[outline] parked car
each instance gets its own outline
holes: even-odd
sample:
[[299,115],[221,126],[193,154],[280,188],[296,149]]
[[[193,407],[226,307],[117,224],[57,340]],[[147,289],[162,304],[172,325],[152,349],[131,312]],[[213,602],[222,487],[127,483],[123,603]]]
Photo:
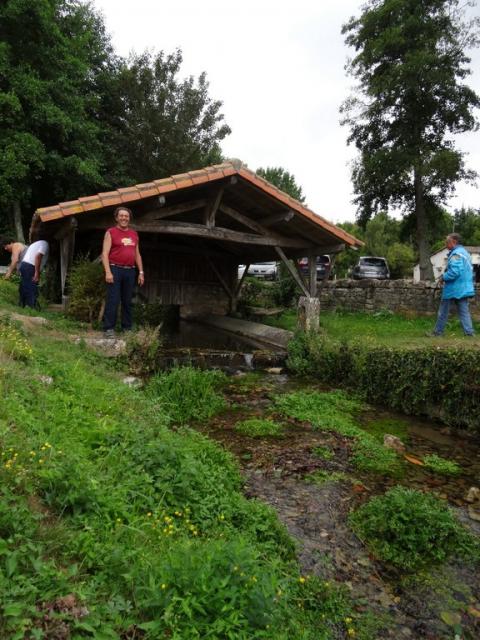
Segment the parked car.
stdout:
[[388,264],[385,258],[381,257],[364,256],[359,258],[358,264],[353,268],[352,275],[353,279],[390,279],[390,273]]
[[[331,263],[330,256],[326,255],[322,255],[317,257],[316,268],[317,280],[322,280],[331,276]],[[300,269],[305,275],[309,276],[309,271],[308,258],[304,257],[306,258],[301,258],[298,262]]]
[[[261,279],[270,280],[276,280],[278,276],[278,266],[276,262],[266,262],[262,263],[254,263],[250,265],[248,271],[247,275],[256,277]],[[238,270],[238,276],[239,280],[242,277],[246,267],[246,265],[239,265]]]

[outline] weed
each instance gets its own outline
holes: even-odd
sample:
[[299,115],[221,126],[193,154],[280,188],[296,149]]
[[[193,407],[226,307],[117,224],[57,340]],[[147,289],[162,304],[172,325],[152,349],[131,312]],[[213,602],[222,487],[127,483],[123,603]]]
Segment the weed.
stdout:
[[32,347],[26,338],[23,331],[19,325],[13,321],[7,316],[0,316],[0,349],[9,356],[15,359],[23,361],[27,361],[31,359],[33,355]]
[[426,467],[431,470],[437,473],[444,475],[458,475],[462,473],[462,468],[456,462],[445,459],[441,457],[436,454],[431,454],[424,457],[423,461]]
[[279,436],[283,435],[284,426],[272,420],[259,418],[251,418],[236,423],[235,429],[241,433],[250,437]]
[[455,553],[467,555],[474,553],[479,557],[478,544],[456,519],[453,513],[439,500],[431,495],[399,486],[389,490],[385,495],[375,497],[352,514],[349,520],[353,529],[379,559],[398,568],[410,571],[435,563],[441,563]]
[[403,465],[395,451],[385,447],[376,440],[367,434],[361,434],[354,443],[352,461],[356,468],[360,471],[399,477],[402,473]]
[[329,460],[333,459],[335,454],[331,450],[326,447],[315,447],[312,451],[313,454],[318,457],[325,460]]
[[127,338],[125,354],[122,362],[126,364],[130,373],[134,375],[141,375],[145,376],[154,372],[158,366],[158,357],[161,351],[162,341],[160,334],[160,326],[155,327],[146,327],[137,331],[130,332]]
[[276,408],[283,414],[301,421],[309,421],[316,429],[330,430],[335,431],[343,435],[354,435],[358,432],[351,414],[359,410],[362,405],[358,400],[341,391],[326,392],[304,391],[299,391],[288,394],[276,396],[275,401]]
[[349,479],[348,475],[342,472],[336,471],[330,471],[319,469],[310,474],[305,476],[305,481],[309,483],[320,485],[330,482],[337,482],[347,480]]
[[177,424],[186,424],[191,421],[200,421],[208,419],[226,407],[226,401],[219,391],[226,384],[226,376],[222,372],[214,370],[204,371],[191,367],[178,367],[167,373],[158,374],[151,379],[147,389],[148,395],[159,404],[164,412],[169,415],[171,422]]

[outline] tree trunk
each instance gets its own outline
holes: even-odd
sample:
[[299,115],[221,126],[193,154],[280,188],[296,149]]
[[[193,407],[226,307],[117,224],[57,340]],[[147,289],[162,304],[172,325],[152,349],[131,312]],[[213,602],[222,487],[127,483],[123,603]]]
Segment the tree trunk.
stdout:
[[422,177],[419,170],[415,167],[414,172],[415,202],[416,232],[416,240],[419,253],[420,281],[428,280],[433,281],[434,277],[433,269],[430,258],[430,248],[427,235],[427,220],[423,195],[423,190]]
[[25,245],[25,239],[22,224],[22,213],[20,203],[19,201],[14,201],[12,207],[13,215],[13,219],[16,237],[16,241],[21,242]]

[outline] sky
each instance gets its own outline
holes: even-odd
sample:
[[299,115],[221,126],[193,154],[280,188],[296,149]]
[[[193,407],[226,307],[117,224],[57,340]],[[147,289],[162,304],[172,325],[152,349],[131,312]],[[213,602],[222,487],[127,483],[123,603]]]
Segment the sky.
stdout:
[[[198,75],[205,70],[210,84],[210,96],[223,102],[223,114],[233,133],[221,143],[225,157],[241,159],[252,170],[268,166],[280,166],[292,173],[303,190],[308,206],[334,223],[355,219],[349,164],[355,156],[355,150],[347,145],[348,128],[340,126],[339,106],[352,93],[353,83],[343,70],[349,53],[341,34],[341,27],[350,16],[359,14],[362,0],[245,0],[236,3],[223,0],[183,0],[176,2],[161,0],[94,0],[94,4],[103,14],[116,51],[122,55],[146,50],[170,52],[179,47],[183,53],[182,76]],[[480,183],[475,186],[458,184],[456,196],[448,202],[450,210],[461,206],[480,208]],[[468,153],[467,164],[480,173],[480,133],[468,133],[458,138],[457,147]],[[480,94],[480,54],[477,50],[472,58],[472,74],[467,82]]]

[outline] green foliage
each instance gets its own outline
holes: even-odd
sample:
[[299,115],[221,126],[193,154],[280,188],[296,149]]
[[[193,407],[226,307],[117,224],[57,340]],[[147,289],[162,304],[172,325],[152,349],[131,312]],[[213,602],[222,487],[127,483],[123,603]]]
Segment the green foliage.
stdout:
[[200,421],[205,420],[222,410],[226,407],[226,402],[219,390],[225,385],[226,377],[221,371],[213,370],[204,371],[191,367],[178,367],[167,373],[162,373],[155,376],[150,380],[147,390],[150,397],[160,404],[163,410],[169,417],[172,423],[179,424],[186,424],[191,421]]
[[306,391],[299,391],[288,394],[284,394],[275,397],[275,403],[276,409],[286,416],[302,421],[309,421],[316,429],[331,430],[346,435],[355,435],[358,431],[352,414],[359,411],[363,405],[356,398],[341,391],[324,392]]
[[427,229],[454,188],[456,182],[471,175],[464,166],[463,153],[454,148],[451,135],[472,130],[477,126],[474,111],[480,104],[480,97],[463,82],[469,73],[466,49],[479,41],[476,21],[468,24],[463,20],[463,9],[459,0],[443,0],[418,4],[413,0],[368,0],[358,18],[351,18],[343,27],[347,45],[355,50],[348,70],[357,82],[356,95],[347,100],[343,106],[344,122],[350,129],[349,142],[355,144],[361,155],[353,167],[352,175],[359,217],[364,223],[377,211],[393,207],[402,208],[407,215],[414,213],[422,275],[431,278]]
[[127,336],[125,353],[122,359],[131,374],[144,376],[154,372],[158,367],[158,360],[162,346],[162,339],[160,333],[160,327],[147,327],[135,331],[129,332]]
[[334,458],[334,454],[329,448],[325,447],[315,447],[312,452],[318,457],[325,460],[330,460]]
[[164,330],[174,326],[178,320],[178,307],[174,305],[166,305],[156,302],[150,302],[146,303],[139,303],[134,306],[134,313],[135,323],[141,326],[156,327],[161,326],[162,330]]
[[350,388],[363,395],[367,401],[409,414],[438,416],[447,424],[478,431],[478,422],[476,418],[480,410],[480,394],[476,386],[467,382],[480,378],[480,367],[476,350],[461,348],[445,348],[439,349],[434,346],[420,347],[414,349],[403,347],[391,347],[363,342],[339,343],[328,340],[321,336],[299,334],[289,345],[288,365],[291,370],[302,375],[313,375],[318,381]]
[[273,302],[277,305],[287,307],[291,307],[296,298],[297,289],[297,285],[284,263],[282,262],[279,267],[279,276],[277,281],[273,284],[272,291],[272,296]]
[[478,556],[478,546],[471,535],[459,523],[452,512],[439,500],[431,495],[398,486],[390,490],[383,496],[374,497],[350,516],[350,524],[359,537],[367,544],[369,548],[380,560],[404,570],[412,571],[427,565],[444,562],[453,554],[463,554],[467,556],[473,552]]
[[405,444],[409,438],[408,429],[409,426],[406,420],[391,418],[382,418],[380,419],[369,420],[362,424],[362,428],[373,436],[379,441],[383,443],[385,433],[386,434],[393,435],[402,440]]
[[329,482],[337,482],[347,480],[349,479],[347,475],[343,472],[337,471],[330,471],[319,469],[305,476],[305,481],[309,483],[320,485],[325,484]]
[[265,168],[257,168],[256,174],[263,178],[275,186],[295,199],[303,203],[305,200],[301,186],[298,185],[294,176],[281,167],[269,167]]
[[245,420],[237,422],[235,425],[235,429],[241,433],[250,437],[279,436],[283,435],[284,426],[270,419],[256,418],[250,418]]
[[406,278],[412,278],[413,274],[413,268],[416,262],[414,252],[412,246],[396,242],[387,248],[385,255],[390,269],[391,279]]
[[14,322],[7,316],[0,316],[0,351],[12,358],[27,362],[33,357],[33,351],[31,345],[18,325],[19,324]]
[[457,475],[461,474],[462,470],[460,466],[456,462],[445,459],[441,457],[436,454],[431,454],[424,457],[423,461],[426,467],[435,472],[444,475]]
[[[243,497],[241,475],[232,455],[210,440],[188,429],[170,430],[171,417],[164,409],[183,401],[182,390],[193,419],[205,410],[196,393],[205,386],[216,389],[225,383],[221,374],[180,370],[172,372],[169,380],[155,378],[150,391],[133,390],[119,382],[117,370],[105,359],[74,344],[34,336],[35,358],[27,364],[14,360],[8,361],[8,375],[2,376],[2,404],[0,418],[0,637],[56,637],[60,631],[76,637],[128,637],[134,629],[148,637],[235,639],[317,640],[345,633],[348,628],[363,629],[362,617],[355,614],[346,588],[298,576],[293,542],[268,505]],[[68,612],[51,612],[68,593],[88,614],[78,620]],[[54,378],[48,387],[38,380],[40,374]]]
[[358,470],[368,473],[374,473],[389,476],[401,476],[403,468],[396,452],[384,446],[368,435],[361,435],[353,445],[353,451],[352,462]]
[[67,313],[68,316],[77,320],[90,323],[91,326],[100,320],[99,316],[106,293],[105,279],[102,265],[96,262],[92,262],[86,257],[79,257],[73,265],[69,273],[68,284],[69,299]]

